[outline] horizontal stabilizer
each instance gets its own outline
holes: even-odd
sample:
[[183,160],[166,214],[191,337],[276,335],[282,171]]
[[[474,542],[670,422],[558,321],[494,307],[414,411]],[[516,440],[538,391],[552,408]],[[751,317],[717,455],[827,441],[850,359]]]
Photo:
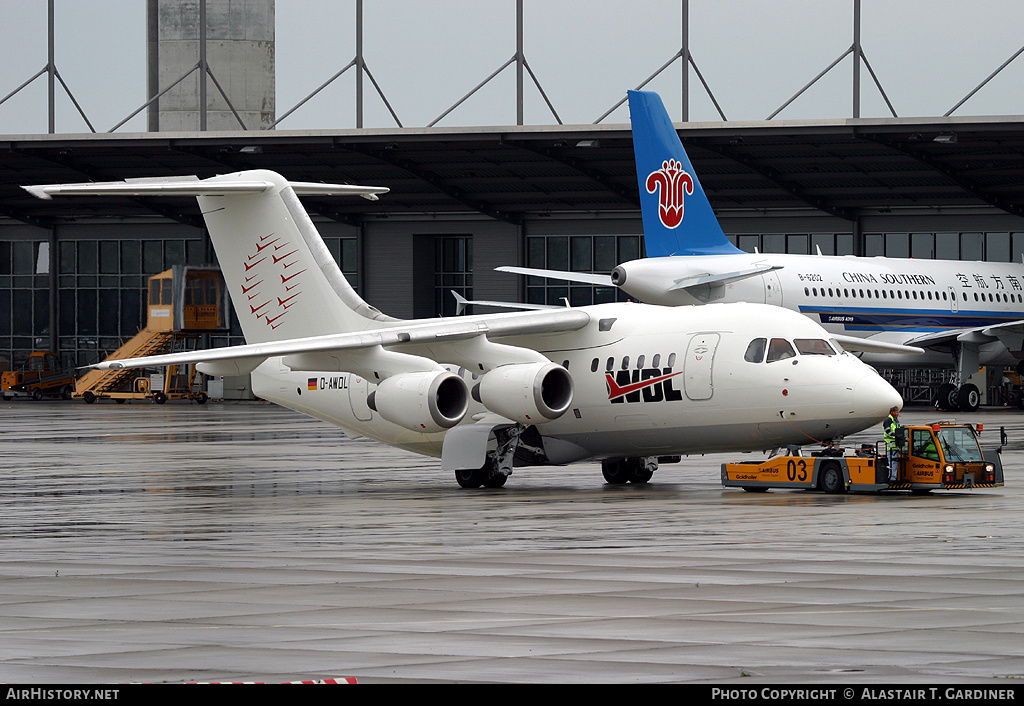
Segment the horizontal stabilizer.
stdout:
[[494,268],[497,271],[569,281],[601,286],[614,286],[609,275],[594,274],[579,272],[569,272],[552,270],[506,266]]
[[748,269],[716,274],[704,274],[691,276],[678,279],[670,289],[671,291],[711,284],[725,284],[784,268],[780,265],[774,266],[761,266]]
[[476,305],[486,306],[498,308],[525,310],[537,310],[561,308],[553,305],[535,304],[497,301],[479,300],[468,300],[456,291],[451,290],[452,295],[455,297],[457,304],[456,316],[461,315],[467,306]]
[[[202,180],[193,177],[180,177],[132,179],[118,182],[76,183],[23,186],[26,191],[40,199],[51,200],[53,196],[113,195],[130,196],[218,196],[268,193],[277,186],[272,182],[260,180],[231,181]],[[376,201],[378,195],[390,191],[385,187],[297,182],[288,182],[297,195],[356,195]]]

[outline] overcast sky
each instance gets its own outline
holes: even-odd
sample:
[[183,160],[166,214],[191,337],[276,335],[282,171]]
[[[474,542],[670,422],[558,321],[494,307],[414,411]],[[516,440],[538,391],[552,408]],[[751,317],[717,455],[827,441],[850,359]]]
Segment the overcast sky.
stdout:
[[[758,120],[766,118],[852,44],[853,0],[690,0],[690,50],[729,120]],[[1024,2],[1008,0],[863,0],[861,45],[900,117],[942,115],[1024,45]],[[674,55],[681,43],[679,0],[525,0],[525,55],[564,123],[591,123]],[[515,0],[364,0],[364,53],[368,66],[406,127],[425,127],[515,53]],[[98,131],[107,131],[146,101],[144,0],[56,0],[56,65]],[[282,114],[354,58],[354,0],[276,0],[277,110]],[[0,0],[0,99],[46,64],[46,3],[41,0]],[[847,118],[852,114],[852,56],[844,61],[775,119]],[[354,128],[354,74],[352,70],[282,123],[278,129]],[[515,70],[511,67],[439,124],[445,126],[515,124]],[[1024,54],[954,114],[958,116],[1024,114]],[[0,107],[0,134],[46,132],[46,82],[43,76]],[[675,121],[680,119],[681,62],[677,62],[647,87],[661,93]],[[862,73],[862,117],[884,117],[889,113],[866,71]],[[691,120],[719,120],[713,106],[691,72]],[[555,122],[532,83],[526,94],[526,123],[547,124]],[[88,131],[69,100],[59,98],[57,128],[61,132]],[[365,126],[395,125],[367,82]],[[145,130],[144,112],[118,132]],[[626,122],[624,106],[603,122]]]

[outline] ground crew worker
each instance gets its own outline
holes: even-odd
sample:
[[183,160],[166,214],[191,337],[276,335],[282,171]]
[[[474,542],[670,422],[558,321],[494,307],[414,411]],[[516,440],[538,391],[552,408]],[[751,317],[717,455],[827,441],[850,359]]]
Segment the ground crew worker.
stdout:
[[901,426],[898,419],[899,413],[899,408],[894,406],[890,409],[890,413],[883,424],[884,436],[883,436],[886,448],[889,471],[888,472],[888,481],[891,483],[897,481],[898,469],[899,448],[897,442],[897,431]]

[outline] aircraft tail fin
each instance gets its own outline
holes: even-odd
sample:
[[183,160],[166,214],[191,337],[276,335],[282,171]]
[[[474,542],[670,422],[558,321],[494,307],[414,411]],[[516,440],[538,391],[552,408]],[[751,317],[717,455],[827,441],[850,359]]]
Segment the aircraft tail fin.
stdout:
[[735,254],[742,252],[729,241],[722,230],[659,95],[653,92],[629,91],[628,95],[646,250],[647,256]]
[[378,328],[385,322],[394,321],[363,301],[348,283],[296,194],[357,195],[373,199],[387,188],[290,182],[274,172],[258,170],[213,177],[209,179],[183,178],[143,179],[112,183],[43,185],[25,188],[42,199],[58,195],[192,195],[197,197],[243,333],[250,344]]

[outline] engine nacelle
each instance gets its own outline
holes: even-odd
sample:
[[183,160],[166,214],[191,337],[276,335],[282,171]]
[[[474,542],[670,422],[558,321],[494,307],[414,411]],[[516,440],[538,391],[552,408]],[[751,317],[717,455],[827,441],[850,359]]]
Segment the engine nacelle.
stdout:
[[455,426],[462,420],[468,410],[469,400],[468,387],[462,378],[451,372],[426,371],[400,374],[385,378],[368,397],[367,402],[370,408],[378,412],[384,419],[411,430],[424,433],[440,432]]
[[569,409],[573,396],[573,379],[566,369],[552,362],[544,363],[512,364],[499,367],[486,373],[474,389],[474,397],[491,411],[523,424],[539,424],[556,419]]

